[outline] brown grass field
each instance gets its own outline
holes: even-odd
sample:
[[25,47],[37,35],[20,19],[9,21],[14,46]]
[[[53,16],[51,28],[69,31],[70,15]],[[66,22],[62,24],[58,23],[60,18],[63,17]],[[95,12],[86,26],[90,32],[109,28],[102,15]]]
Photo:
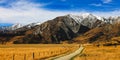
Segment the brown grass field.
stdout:
[[85,48],[82,53],[83,54],[81,54],[74,58],[74,60],[120,60],[120,46],[114,47],[116,46],[102,46],[98,47],[94,46],[85,46]]
[[29,44],[31,45],[27,44],[26,45],[24,44],[22,45],[7,45],[9,46],[4,45],[0,45],[0,60],[43,60],[48,58],[51,57],[67,53],[68,52],[72,52],[77,49],[78,49],[78,46],[80,45],[72,44]]
[[[68,52],[72,52],[78,49],[79,47],[79,45],[77,44],[29,44],[31,45],[27,44],[21,44],[16,45],[0,45],[0,60],[43,60],[53,57],[58,56],[63,54],[63,55],[67,53]],[[83,54],[77,55],[76,58],[75,56],[73,60],[120,60],[120,46],[114,47],[116,46],[104,46],[96,47],[98,46],[88,45],[90,46],[85,46],[85,48],[82,53]]]

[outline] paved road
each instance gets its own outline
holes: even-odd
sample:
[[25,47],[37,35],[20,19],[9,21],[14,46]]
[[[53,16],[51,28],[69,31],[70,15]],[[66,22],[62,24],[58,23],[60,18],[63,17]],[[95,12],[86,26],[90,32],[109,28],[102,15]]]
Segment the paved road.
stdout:
[[55,59],[53,60],[69,60],[75,56],[79,54],[80,54],[80,52],[85,48],[81,46],[79,49],[72,53],[68,55],[63,56]]

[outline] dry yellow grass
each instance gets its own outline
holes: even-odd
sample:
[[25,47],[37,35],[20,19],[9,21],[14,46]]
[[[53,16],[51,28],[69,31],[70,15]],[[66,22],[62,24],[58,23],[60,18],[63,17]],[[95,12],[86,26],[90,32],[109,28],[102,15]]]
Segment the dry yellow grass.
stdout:
[[36,44],[32,44],[30,45],[10,45],[8,46],[4,45],[0,45],[0,60],[32,60],[45,59],[50,57],[59,55],[63,54],[67,52],[71,52],[69,51],[73,52],[72,51],[77,49],[79,45],[73,44],[75,45],[71,44],[67,45],[69,44],[45,44],[47,45],[41,44],[43,45]]
[[114,47],[116,46],[111,46],[107,47],[109,46],[104,47],[106,46],[102,47],[104,46],[99,47],[91,46],[86,46],[82,54],[81,54],[74,58],[74,60],[120,60],[120,51],[119,53],[120,50],[120,46]]

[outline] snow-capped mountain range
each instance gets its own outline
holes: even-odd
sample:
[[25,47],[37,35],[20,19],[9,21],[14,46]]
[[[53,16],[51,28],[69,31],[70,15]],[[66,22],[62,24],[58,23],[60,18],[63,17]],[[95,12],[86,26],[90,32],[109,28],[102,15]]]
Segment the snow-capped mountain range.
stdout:
[[15,24],[8,28],[11,30],[14,30],[22,27],[23,25],[18,23],[16,24]]
[[[75,15],[69,14],[64,16],[66,16],[70,18],[71,18],[78,23],[80,23],[86,26],[87,25],[89,24],[85,22],[88,22],[92,24],[96,22],[95,21],[99,20],[104,22],[107,23],[112,23],[110,24],[120,21],[120,16],[118,16],[106,18],[98,16],[88,13],[84,13],[84,14],[79,15]],[[19,24],[20,23],[14,24],[11,26],[0,26],[1,31],[2,29],[5,30],[15,30],[22,27],[30,28],[36,26],[36,25],[40,25],[42,23],[36,22],[38,23],[33,23],[25,25]]]
[[[82,35],[88,32],[97,28],[99,28],[95,31],[95,37],[93,32],[92,31],[93,35],[93,36],[94,37],[90,38],[92,40],[98,36],[101,35],[99,36],[106,34],[105,32],[104,34],[104,31],[98,29],[105,29],[103,28],[107,29],[109,28],[105,28],[110,26],[111,26],[111,27],[115,25],[114,23],[118,22],[120,21],[120,17],[119,16],[117,17],[108,17],[110,18],[100,17],[89,13],[85,13],[85,14],[78,15],[74,15],[70,14],[63,16],[59,16],[51,20],[45,21],[47,22],[42,23],[36,22],[38,23],[32,23],[25,25],[19,24],[15,24],[11,26],[0,29],[1,36],[3,36],[5,38],[9,36],[11,36],[9,40],[7,40],[2,38],[1,39],[5,40],[3,41],[8,41],[10,40],[11,41],[14,43],[14,42],[21,43],[60,43],[62,41],[66,41],[64,40],[70,41],[77,36]],[[17,37],[20,36],[20,38],[16,39],[12,39]],[[89,36],[91,37],[91,35]],[[97,34],[99,35],[96,35]]]
[[37,25],[40,25],[42,23],[32,23],[25,25],[23,25],[19,23],[15,24],[14,24],[10,26],[0,26],[0,29],[3,30],[14,30],[24,27],[29,28],[33,27]]

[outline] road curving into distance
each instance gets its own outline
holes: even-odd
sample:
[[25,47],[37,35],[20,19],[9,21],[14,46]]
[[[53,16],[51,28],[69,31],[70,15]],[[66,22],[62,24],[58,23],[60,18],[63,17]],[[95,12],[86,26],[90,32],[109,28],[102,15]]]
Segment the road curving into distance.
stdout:
[[84,48],[82,45],[79,49],[72,53],[68,55],[66,55],[52,60],[70,60],[77,55],[81,53]]

